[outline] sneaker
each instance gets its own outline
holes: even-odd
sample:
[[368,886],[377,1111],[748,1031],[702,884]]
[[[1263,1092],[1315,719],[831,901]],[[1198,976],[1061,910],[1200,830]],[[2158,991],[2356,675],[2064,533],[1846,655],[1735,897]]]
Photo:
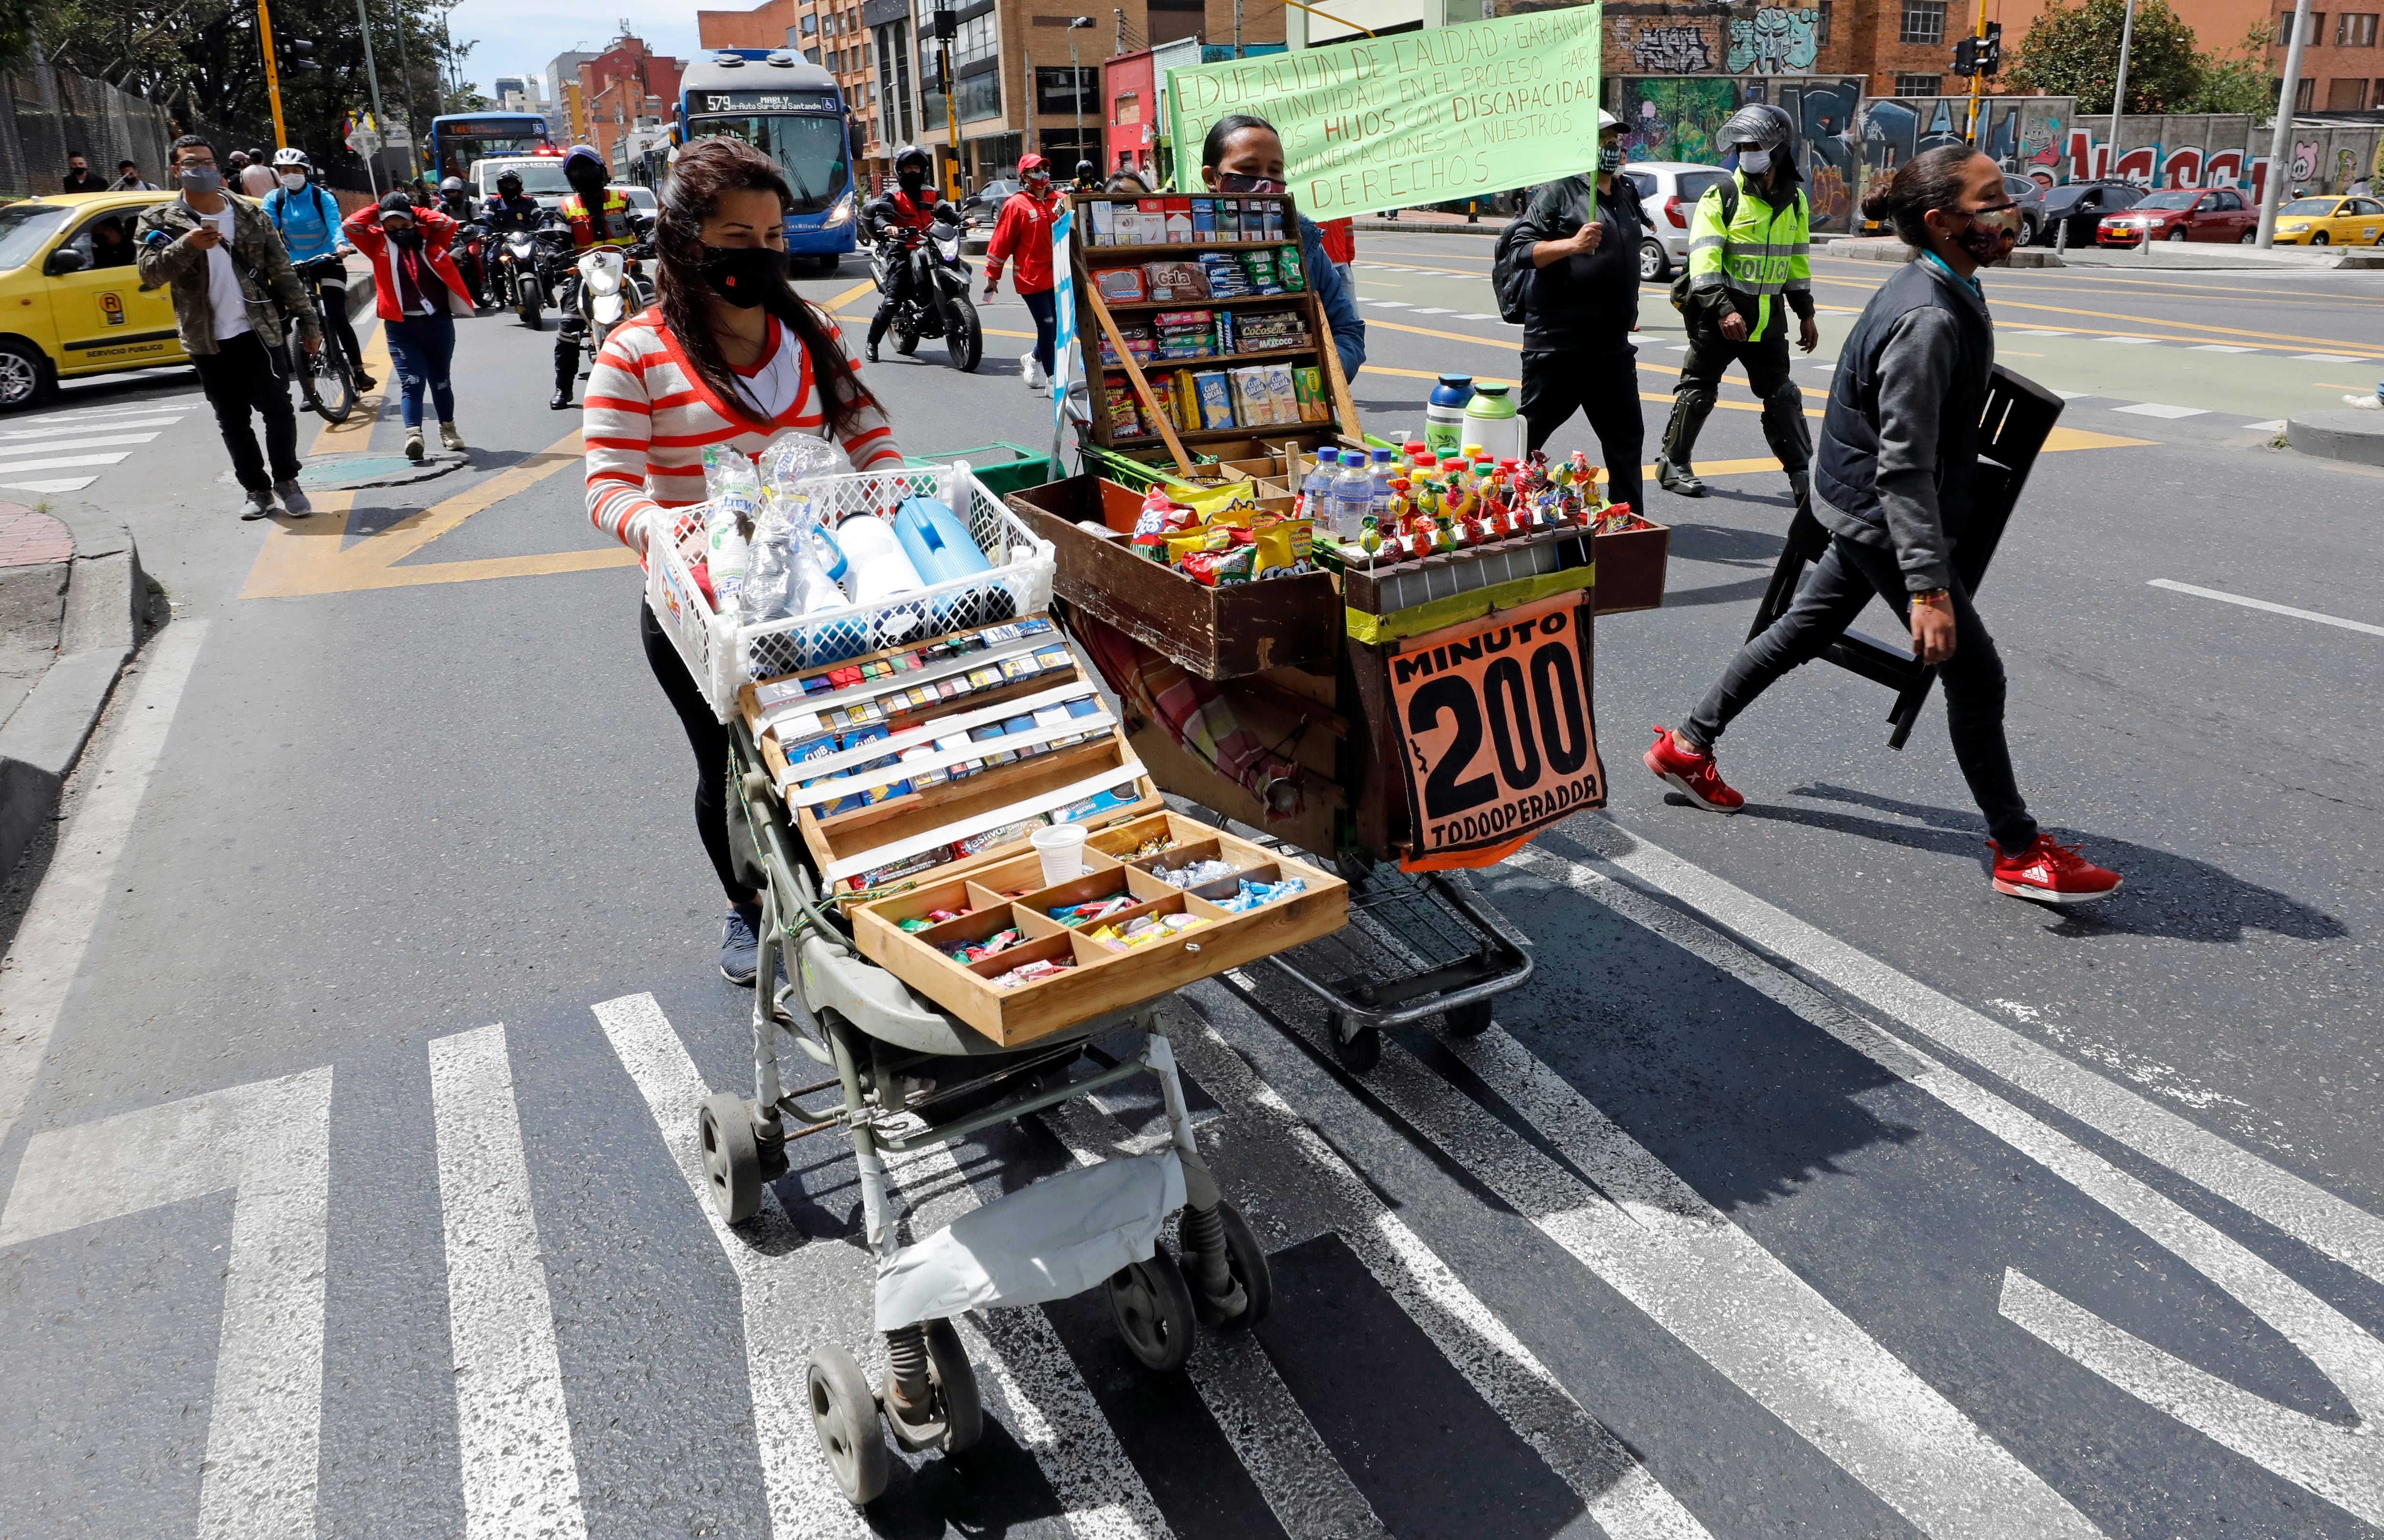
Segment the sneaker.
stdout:
[[269,491],[251,490],[243,491],[243,501],[239,509],[239,516],[243,520],[256,520],[265,518],[273,511]]
[[455,423],[443,421],[440,425],[440,433],[442,445],[447,451],[463,452],[466,446]]
[[1021,378],[1030,391],[1039,394],[1049,390],[1049,381],[1031,350],[1019,356]]
[[757,972],[759,941],[756,928],[761,913],[759,905],[732,907],[725,916],[720,951],[720,964],[723,976],[735,986],[753,987]]
[[292,517],[306,517],[314,510],[297,480],[293,478],[276,482],[274,490],[285,512]]
[[2115,892],[2123,883],[2120,875],[2095,865],[2083,857],[2079,847],[2060,845],[2041,832],[2031,846],[2017,856],[2006,855],[1992,839],[1989,843],[1994,853],[1992,878],[1993,888],[2001,894],[2039,901],[2063,904],[2094,900]]
[[360,395],[377,389],[378,381],[368,375],[358,371],[355,380],[355,389]]
[[417,464],[423,463],[426,456],[423,430],[417,426],[405,428],[404,453],[408,459]]
[[1714,756],[1691,753],[1682,750],[1669,728],[1658,724],[1655,728],[1656,739],[1642,760],[1652,773],[1684,794],[1698,807],[1723,813],[1734,813],[1744,808],[1745,798],[1720,779]]

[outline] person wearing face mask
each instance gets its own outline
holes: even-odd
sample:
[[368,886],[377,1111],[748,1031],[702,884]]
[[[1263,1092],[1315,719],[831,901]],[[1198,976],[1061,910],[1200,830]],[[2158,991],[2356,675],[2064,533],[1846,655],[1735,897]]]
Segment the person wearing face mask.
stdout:
[[1832,537],[1787,612],[1745,645],[1677,733],[1659,726],[1644,763],[1701,809],[1734,813],[1745,800],[1720,777],[1712,751],[1724,727],[1783,673],[1818,656],[1877,595],[1907,620],[1915,656],[1940,670],[1954,753],[1991,833],[1991,884],[1997,893],[2062,904],[2105,897],[2122,880],[2041,831],[2018,789],[2005,730],[2005,677],[1995,647],[1951,558],[1978,484],[1980,428],[1993,364],[1993,324],[1976,271],[2011,252],[2021,223],[1995,161],[1957,144],[1924,152],[1866,194],[1863,209],[1921,254],[1876,290],[1844,345],[1832,380],[1811,489],[1811,511]]
[[[1285,162],[1280,136],[1269,122],[1248,114],[1232,114],[1220,118],[1209,129],[1202,146],[1202,179],[1209,191],[1227,194],[1278,192],[1285,191]],[[1326,255],[1319,227],[1303,214],[1298,217],[1303,269],[1326,316],[1345,378],[1353,381],[1365,359],[1365,332],[1350,288]]]
[[[751,457],[784,434],[808,434],[839,445],[855,472],[900,466],[901,456],[884,411],[862,381],[834,322],[786,282],[784,217],[794,202],[784,178],[766,154],[739,140],[713,137],[684,146],[664,186],[657,230],[657,304],[611,331],[591,372],[583,425],[588,512],[599,529],[645,556],[652,540],[668,539],[675,511],[701,503],[707,494],[702,459],[706,447]],[[649,608],[639,605],[641,645],[689,739],[696,762],[694,802],[699,838],[727,900],[719,951],[722,974],[735,984],[751,986],[756,974],[758,894],[739,881],[730,858],[725,793],[728,754],[727,732]]]
[[1786,308],[1798,319],[1797,346],[1809,354],[1819,343],[1808,257],[1809,210],[1794,161],[1790,119],[1780,107],[1758,103],[1745,106],[1725,123],[1717,139],[1736,153],[1736,169],[1731,180],[1707,191],[1696,205],[1681,302],[1689,344],[1657,467],[1659,486],[1683,496],[1703,497],[1706,489],[1691,465],[1695,440],[1716,404],[1720,380],[1732,360],[1744,364],[1751,390],[1762,402],[1762,427],[1767,441],[1789,476],[1793,495],[1805,496],[1812,453],[1800,390],[1790,377]]
[[[641,224],[627,196],[610,186],[608,167],[591,146],[577,145],[565,155],[563,168],[572,192],[560,199],[558,211],[573,234],[576,255],[608,246],[627,253],[641,237]],[[554,354],[555,391],[549,405],[557,411],[573,406],[572,395],[587,324],[579,310],[580,281],[576,267],[564,279],[558,304],[559,324]]]
[[[286,319],[297,325],[303,349],[312,356],[321,346],[321,326],[313,302],[259,206],[227,193],[211,144],[191,133],[175,140],[168,153],[180,197],[144,209],[138,225],[136,266],[143,289],[169,288],[180,342],[196,367],[244,495],[239,516],[257,520],[271,513],[276,496],[293,517],[312,511],[297,481],[300,469],[294,413],[280,362]],[[261,453],[251,422],[252,414],[265,421],[265,446]]]
[[378,205],[360,210],[344,223],[350,241],[373,262],[376,280],[376,306],[400,384],[406,456],[419,463],[426,455],[421,407],[427,391],[435,406],[443,448],[461,453],[466,446],[455,423],[451,366],[454,344],[453,317],[477,315],[472,296],[448,254],[455,226],[437,210],[415,207],[403,192],[391,191]]
[[1645,433],[1632,332],[1637,322],[1639,242],[1646,220],[1635,185],[1621,175],[1623,122],[1612,113],[1601,112],[1596,179],[1578,175],[1541,187],[1499,241],[1499,258],[1526,266],[1520,408],[1528,427],[1527,452],[1536,452],[1578,410],[1583,412],[1599,442],[1609,500],[1644,511],[1640,469]]
[[936,220],[938,208],[958,217],[929,179],[930,160],[926,151],[917,146],[903,146],[895,156],[897,187],[869,203],[863,210],[862,227],[872,241],[900,241],[906,250],[902,259],[888,264],[892,283],[873,317],[866,339],[866,356],[871,363],[879,361],[879,345],[902,304],[910,297],[916,277],[907,251]]
[[361,368],[362,354],[348,315],[345,256],[354,250],[344,237],[337,200],[310,180],[311,165],[304,151],[289,146],[276,152],[273,163],[279,184],[261,203],[294,268],[312,292],[331,343],[341,348],[354,373],[357,391],[376,389],[376,381]]
[[1004,262],[1015,258],[1013,286],[1036,322],[1036,345],[1020,357],[1021,377],[1030,389],[1040,392],[1049,388],[1054,361],[1056,313],[1052,268],[1052,228],[1059,204],[1048,161],[1042,155],[1030,154],[1021,158],[1019,171],[1023,191],[1005,201],[987,246],[985,295],[989,301],[998,288]]

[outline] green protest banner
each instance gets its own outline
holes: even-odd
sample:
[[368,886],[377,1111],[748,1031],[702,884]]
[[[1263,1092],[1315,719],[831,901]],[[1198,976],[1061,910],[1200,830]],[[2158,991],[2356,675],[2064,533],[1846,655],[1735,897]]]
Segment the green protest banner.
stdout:
[[1595,168],[1601,41],[1600,5],[1592,4],[1168,71],[1179,186],[1198,188],[1201,143],[1211,123],[1227,115],[1248,113],[1273,123],[1284,142],[1288,190],[1310,218],[1326,219],[1385,208],[1454,200],[1558,180]]

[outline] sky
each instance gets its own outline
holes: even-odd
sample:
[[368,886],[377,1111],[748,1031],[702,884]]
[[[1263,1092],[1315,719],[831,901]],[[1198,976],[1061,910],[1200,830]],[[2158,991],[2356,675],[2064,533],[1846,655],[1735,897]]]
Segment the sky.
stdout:
[[639,8],[601,3],[565,4],[556,0],[463,0],[451,16],[451,38],[459,46],[469,39],[478,41],[462,66],[467,78],[486,93],[498,75],[541,75],[554,56],[565,51],[601,51],[615,35],[624,19],[658,54],[686,57],[697,51],[696,0],[671,0]]

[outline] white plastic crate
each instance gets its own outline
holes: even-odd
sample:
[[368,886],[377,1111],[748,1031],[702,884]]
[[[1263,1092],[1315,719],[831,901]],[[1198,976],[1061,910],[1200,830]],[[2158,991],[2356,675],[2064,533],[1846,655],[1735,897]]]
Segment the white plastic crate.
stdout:
[[974,477],[965,462],[836,476],[814,484],[824,521],[831,525],[854,513],[888,516],[906,497],[924,495],[943,503],[962,518],[972,538],[992,564],[991,570],[910,593],[883,603],[827,610],[748,627],[711,613],[679,546],[701,519],[702,507],[677,510],[667,537],[650,541],[646,586],[648,605],[725,723],[735,710],[737,692],[747,683],[820,667],[937,636],[1042,612],[1049,605],[1055,570],[1054,548],[1036,536]]

